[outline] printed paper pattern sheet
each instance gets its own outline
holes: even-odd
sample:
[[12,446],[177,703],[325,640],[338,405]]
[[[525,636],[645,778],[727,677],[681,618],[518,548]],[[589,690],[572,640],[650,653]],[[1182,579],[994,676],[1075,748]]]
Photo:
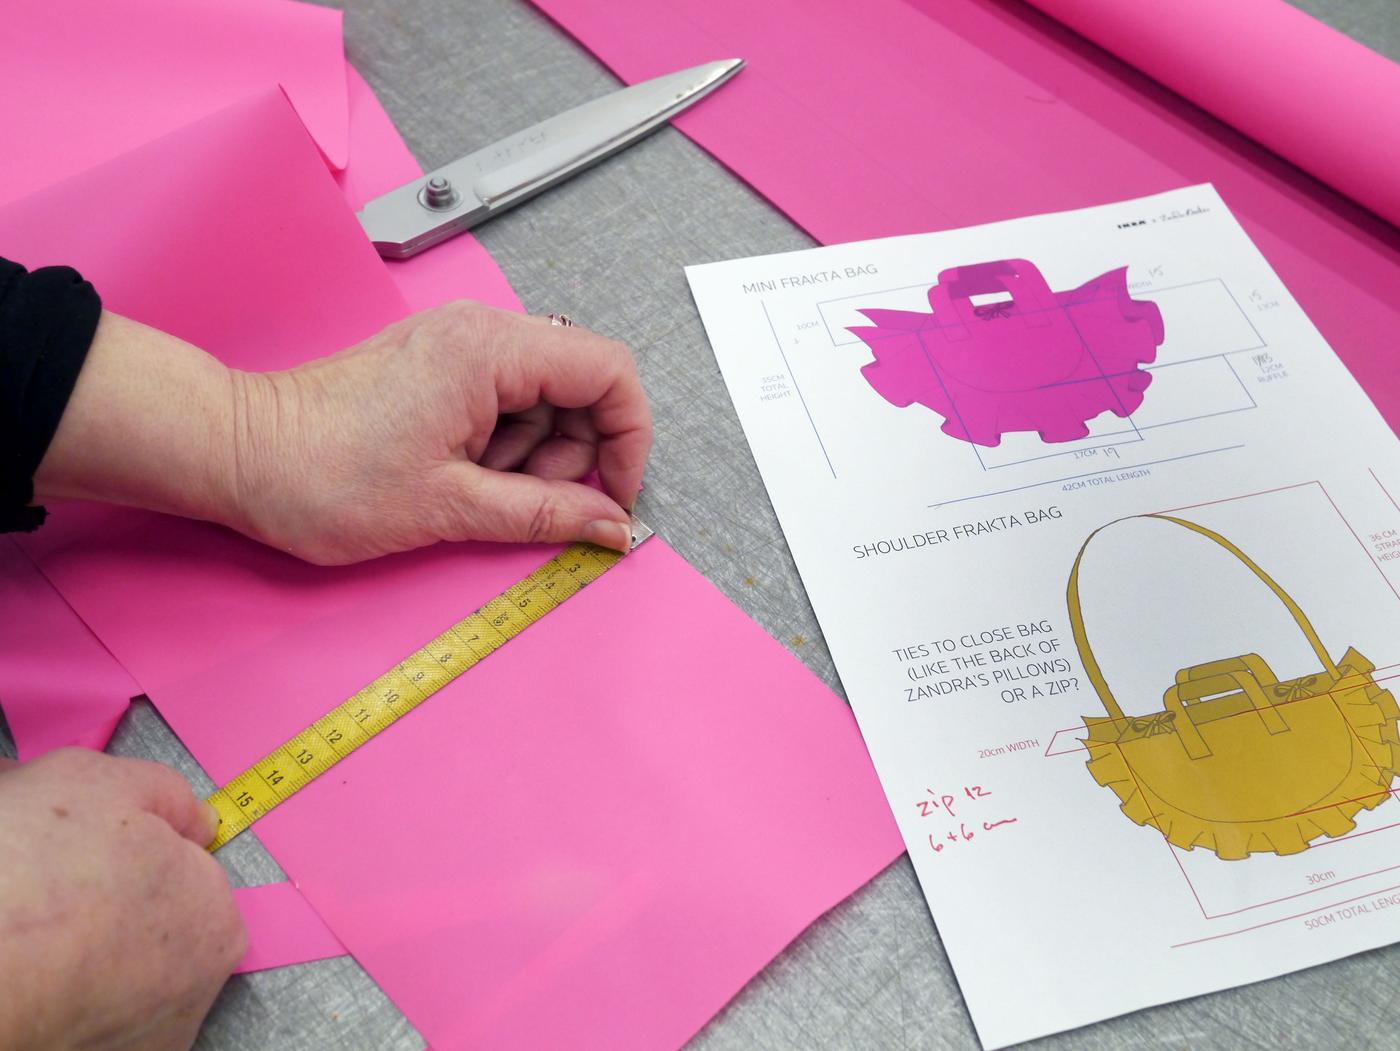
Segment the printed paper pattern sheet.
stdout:
[[1400,476],[1395,436],[1208,185],[1128,202],[977,227],[691,267],[687,272],[719,363],[870,748],[983,1043],[992,1049],[1164,1001],[1253,982],[1400,938],[1400,804],[1391,799],[1400,758],[1400,713],[1390,688],[1400,664]]

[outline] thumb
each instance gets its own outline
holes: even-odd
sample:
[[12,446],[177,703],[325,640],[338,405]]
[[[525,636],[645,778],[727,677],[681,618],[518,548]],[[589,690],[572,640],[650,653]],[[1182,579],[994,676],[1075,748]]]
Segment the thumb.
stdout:
[[459,521],[463,523],[462,535],[450,538],[516,542],[563,543],[581,540],[624,552],[631,546],[630,515],[603,492],[576,482],[546,479],[526,474],[499,472],[464,463],[460,494]]
[[163,819],[180,835],[203,847],[211,843],[218,826],[219,818],[213,807],[195,795],[189,782],[178,772],[160,763],[132,758],[114,759],[113,775],[135,805]]

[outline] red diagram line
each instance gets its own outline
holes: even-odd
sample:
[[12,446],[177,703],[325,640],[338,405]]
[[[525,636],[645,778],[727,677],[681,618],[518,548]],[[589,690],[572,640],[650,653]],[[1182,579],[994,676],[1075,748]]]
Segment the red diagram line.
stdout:
[[1394,498],[1380,480],[1372,468],[1367,469],[1378,486],[1397,512],[1400,512],[1400,504],[1397,504]]
[[[1277,904],[1300,897],[1329,890],[1330,886],[1283,896],[1259,902],[1226,912],[1214,913],[1207,911],[1193,881],[1181,861],[1181,850],[1172,845],[1167,835],[1158,828],[1159,834],[1171,853],[1173,860],[1192,894],[1204,919],[1213,920]],[[1299,817],[1351,803],[1360,803],[1381,796],[1395,795],[1394,789],[1386,788],[1362,797],[1336,801],[1322,806],[1310,808],[1283,815],[1287,817]],[[1369,759],[1370,754],[1342,711],[1333,691],[1329,691],[1326,695],[1337,710],[1338,716],[1346,727],[1354,742]],[[1314,845],[1320,846],[1339,843],[1400,826],[1399,822],[1360,833],[1350,833],[1344,836],[1326,839]],[[1119,746],[1119,756],[1133,780],[1135,788],[1146,804],[1148,799],[1131,764]],[[1359,874],[1337,882],[1333,886],[1371,877],[1400,867],[1396,865]],[[1160,816],[1152,812],[1151,817],[1155,822]],[[1251,711],[1240,715],[1256,714]],[[1318,698],[1306,698],[1303,700],[1315,700]],[[1307,849],[1311,849],[1314,844],[1310,843]],[[1278,709],[1288,705],[1278,705]]]
[[1400,601],[1400,594],[1381,568],[1376,560],[1372,551],[1365,544],[1352,526],[1348,519],[1342,514],[1324,485],[1318,482],[1319,487],[1328,501],[1371,561],[1377,572],[1395,597]]
[[[1312,480],[1235,496],[1169,509],[1155,513],[1162,514],[1202,508],[1269,494],[1316,486],[1341,521],[1362,549],[1378,574],[1394,596],[1400,601],[1400,593],[1379,565],[1370,549],[1366,545],[1320,480]],[[1175,864],[1187,885],[1203,917],[1208,920],[1214,920],[1281,903],[1312,894],[1325,892],[1336,886],[1400,869],[1400,864],[1349,877],[1328,886],[1308,891],[1303,891],[1247,906],[1227,912],[1212,914],[1207,912],[1195,887],[1181,861],[1178,849],[1172,845],[1167,836],[1157,829]],[[1181,943],[1172,947],[1177,948],[1248,932],[1334,906],[1321,906],[1293,916],[1269,921],[1236,931],[1214,935]],[[1060,733],[1081,731],[1085,729],[1082,725],[1060,729],[1054,732],[1043,756],[1071,754],[1075,752],[1088,752],[1084,745],[1076,739],[1076,747],[1060,751],[1052,751]],[[1329,838],[1308,847],[1333,845],[1367,835],[1400,827],[1400,821],[1392,824],[1336,838]],[[1351,802],[1360,802],[1381,795],[1396,795],[1395,791],[1388,788],[1358,799],[1348,800],[1287,815],[1291,818]],[[1400,668],[1399,663],[1385,665],[1374,669],[1371,678],[1378,684],[1400,676],[1400,672],[1383,676],[1379,672]],[[1145,804],[1148,799],[1131,766],[1119,747],[1119,754]],[[1358,737],[1338,705],[1338,712],[1354,741],[1369,756],[1363,741]],[[1400,512],[1400,507],[1372,470],[1368,469],[1379,487],[1396,510]],[[1379,894],[1389,890],[1400,889],[1399,885],[1371,893]],[[1367,894],[1335,904],[1341,904],[1371,895]],[[1333,691],[1328,691],[1329,698],[1337,705]],[[1157,820],[1159,815],[1151,814],[1152,820]],[[1278,705],[1281,709],[1287,705]],[[1239,713],[1245,715],[1255,713]]]
[[1151,514],[1166,514],[1212,506],[1225,503],[1316,485],[1321,487],[1321,483],[1316,480],[1307,481],[1225,498],[1151,512]]
[[[1077,738],[1075,742],[1075,747],[1052,751],[1060,734],[1086,732],[1086,728],[1082,723],[1074,726],[1059,729],[1054,732],[1046,751],[1042,753],[1042,757],[1050,757],[1068,755],[1080,752],[1088,751]],[[1400,669],[1400,663],[1377,667],[1370,677],[1377,683],[1388,682],[1400,678],[1400,670],[1388,675],[1380,675],[1374,673],[1394,669]],[[1250,715],[1254,712],[1243,712],[1238,715]],[[1133,717],[1125,717],[1123,721],[1127,721]],[[1284,704],[1290,704],[1296,702],[1290,701]],[[1284,705],[1276,705],[1275,707],[1284,707]]]
[[1181,948],[1251,932],[1266,927],[1293,920],[1355,901],[1377,896],[1400,888],[1400,883],[1368,893],[1345,899],[1285,917],[1263,922],[1249,927],[1174,944],[1170,948]]

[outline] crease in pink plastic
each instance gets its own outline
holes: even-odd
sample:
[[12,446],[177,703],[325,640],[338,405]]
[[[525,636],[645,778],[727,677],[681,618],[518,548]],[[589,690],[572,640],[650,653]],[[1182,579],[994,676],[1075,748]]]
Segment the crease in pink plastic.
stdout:
[[[565,1046],[585,1032],[600,1046],[628,1049],[682,1044],[803,928],[901,854],[902,844],[848,708],[659,539],[652,539],[594,584],[261,821],[255,831],[314,909],[435,1048]],[[216,781],[224,781],[553,553],[530,546],[447,544],[343,569],[310,566],[214,526],[112,507],[60,505],[43,529],[20,542],[100,639],[137,678],[178,735]],[[26,266],[66,261],[94,280],[111,308],[184,337],[241,368],[279,368],[342,348],[403,316],[408,308],[282,94],[270,90],[0,210],[0,243]],[[168,200],[187,201],[200,224],[169,223]]]
[[[1100,275],[1073,289],[1054,293],[1032,262],[1014,259],[946,269],[928,291],[931,313],[882,309],[859,310],[874,325],[849,327],[875,357],[860,370],[873,389],[897,408],[920,403],[943,418],[942,431],[952,437],[983,446],[997,446],[1006,432],[1035,432],[1048,444],[1087,437],[1089,421],[1107,412],[1124,419],[1140,407],[1152,377],[1142,366],[1152,362],[1164,337],[1162,314],[1155,303],[1130,297],[1125,266]],[[973,296],[997,297],[976,305]]]
[[290,881],[235,889],[232,894],[249,936],[249,947],[233,971],[238,974],[270,969],[346,955],[346,948]]
[[[0,702],[20,759],[27,760],[64,745],[104,749],[131,698],[143,692],[127,670],[106,649],[12,539],[0,539],[0,667],[5,670]],[[520,303],[496,263],[469,233],[389,270],[391,279],[414,311],[466,296],[504,309],[521,310]],[[285,885],[235,891],[249,929],[249,950],[238,972],[283,966],[345,952],[301,896]],[[356,162],[335,176],[351,208],[422,173],[366,81],[347,63],[342,74],[348,78],[349,149]],[[148,78],[142,69],[129,71],[148,103],[160,103],[161,84]],[[10,196],[0,178],[0,200]]]
[[[0,162],[0,203],[16,200],[221,108],[252,91],[281,82],[328,163],[345,166],[348,147],[348,103],[339,11],[282,0],[121,0],[98,4],[75,0],[14,0],[6,5],[0,43],[0,68],[6,72],[6,101],[0,108],[0,142],[22,144]],[[131,696],[142,692],[130,675],[100,644],[68,605],[8,542],[0,558],[0,701],[22,759],[62,746],[104,747]],[[55,677],[40,655],[62,657],[63,677]],[[366,141],[367,148],[382,138],[376,131]]]
[[[71,743],[99,749],[105,746],[130,697],[143,692],[21,552],[12,546],[0,554],[0,666],[6,670],[0,701],[22,759]],[[412,310],[424,309],[464,297],[504,309],[523,309],[499,267],[474,237],[466,233],[430,252],[388,267],[389,276]],[[348,63],[339,75],[348,77],[350,148],[356,162],[335,177],[351,208],[422,174],[370,87]],[[57,682],[49,671],[55,664],[31,658],[40,653],[62,654],[66,676]],[[142,81],[145,92],[158,97],[161,83]],[[143,72],[132,69],[130,76],[140,80]],[[0,201],[7,196],[0,177]]]
[[[522,305],[496,262],[470,233],[464,233],[408,260],[384,262],[388,272],[412,312],[426,309],[466,297],[501,309],[523,311]],[[335,177],[349,205],[358,210],[366,201],[421,176],[423,172],[363,77],[348,64],[351,164]]]
[[[0,108],[0,141],[6,144],[0,175],[0,203],[14,200],[86,169],[269,86],[281,84],[330,166],[341,169],[348,161],[347,90],[339,10],[282,0],[5,0],[0,41],[0,67],[5,77],[5,103]],[[171,212],[183,211],[180,202],[171,201]]]
[[133,696],[142,692],[129,673],[112,656],[12,539],[0,536],[0,670],[0,701],[20,760],[28,760],[59,747],[74,746],[102,749]]

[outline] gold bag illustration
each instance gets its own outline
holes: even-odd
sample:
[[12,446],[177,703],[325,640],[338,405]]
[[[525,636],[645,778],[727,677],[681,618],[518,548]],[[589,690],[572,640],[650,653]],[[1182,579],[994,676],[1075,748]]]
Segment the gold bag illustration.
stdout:
[[1195,523],[1161,514],[1146,517],[1174,523],[1219,545],[1242,562],[1283,603],[1317,656],[1319,671],[1280,683],[1260,656],[1250,653],[1183,668],[1165,693],[1162,710],[1139,716],[1125,716],[1097,663],[1087,637],[1078,591],[1080,566],[1095,530],[1079,550],[1068,583],[1069,614],[1078,653],[1108,717],[1085,716],[1089,773],[1119,797],[1122,811],[1138,825],[1152,825],[1179,849],[1203,847],[1224,860],[1240,860],[1253,853],[1297,854],[1317,838],[1341,836],[1355,828],[1355,814],[1383,804],[1400,764],[1400,711],[1392,694],[1373,679],[1374,665],[1351,647],[1336,664],[1301,608],[1265,571],[1225,537]]

